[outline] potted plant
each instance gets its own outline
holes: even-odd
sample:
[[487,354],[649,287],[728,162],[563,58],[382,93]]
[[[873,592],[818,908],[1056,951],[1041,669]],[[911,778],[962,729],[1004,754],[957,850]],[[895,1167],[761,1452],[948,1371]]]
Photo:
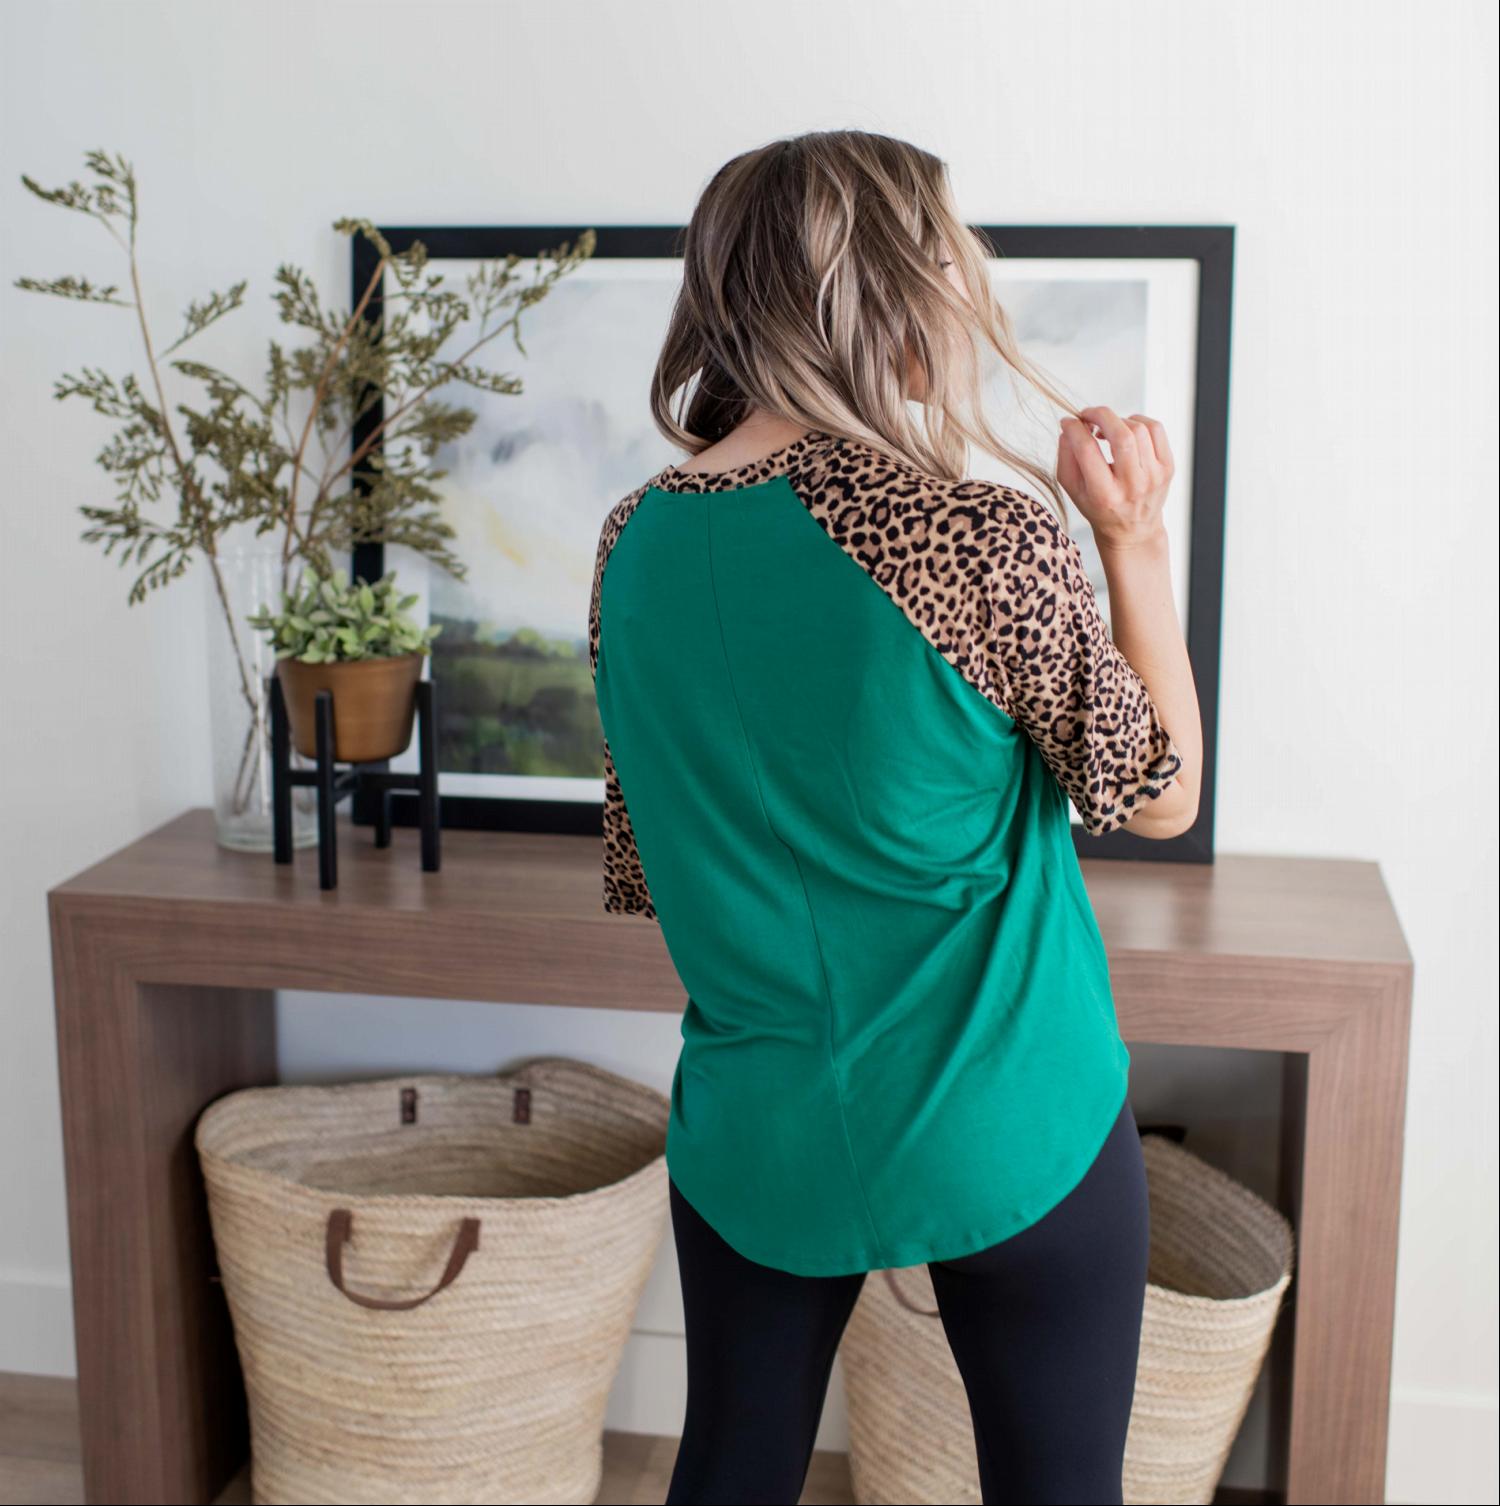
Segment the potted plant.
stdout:
[[[467,572],[446,545],[454,535],[440,509],[440,447],[468,433],[478,414],[438,396],[451,382],[504,396],[522,392],[520,377],[487,369],[474,358],[494,340],[509,333],[520,352],[520,315],[594,251],[594,231],[537,256],[528,278],[517,254],[478,263],[459,293],[430,268],[421,242],[397,254],[370,221],[344,217],[333,229],[368,240],[379,254],[374,270],[349,311],[326,307],[308,275],[285,263],[276,270],[274,303],[293,339],[270,342],[260,381],[176,354],[244,304],[245,281],[188,303],[179,335],[164,342],[147,317],[137,257],[138,197],[134,168],[125,158],[95,149],[84,156],[93,179],[48,189],[22,174],[24,187],[43,201],[99,221],[127,259],[128,289],[78,276],[16,279],[23,290],[130,310],[139,330],[146,374],[117,376],[90,366],[56,380],[55,398],[81,398],[117,427],[95,458],[115,489],[114,501],[79,508],[88,523],[81,536],[135,571],[127,601],[137,604],[202,560],[210,582],[211,682],[218,840],[225,846],[269,851],[272,831],[265,641],[243,629],[254,606],[289,590],[299,569],[315,571],[319,588],[332,581],[335,560],[363,541],[402,546],[462,579]],[[296,811],[295,842],[316,840],[310,804]]]
[[295,591],[283,593],[281,610],[273,612],[266,604],[246,621],[267,633],[276,657],[276,673],[282,685],[293,744],[304,757],[316,758],[316,696],[325,689],[333,695],[334,760],[352,763],[379,761],[401,754],[410,742],[415,712],[415,692],[423,660],[442,625],[421,626],[408,614],[418,595],[398,595],[394,570],[371,584],[361,579],[351,582],[346,571],[338,569],[327,579],[305,568]]

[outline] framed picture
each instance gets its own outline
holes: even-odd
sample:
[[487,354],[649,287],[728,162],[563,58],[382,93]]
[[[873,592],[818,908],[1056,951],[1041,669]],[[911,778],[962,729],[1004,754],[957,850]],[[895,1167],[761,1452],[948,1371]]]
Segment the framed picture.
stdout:
[[[442,512],[456,532],[450,546],[468,567],[464,582],[402,548],[368,544],[355,548],[351,570],[371,580],[391,567],[419,600],[416,615],[444,626],[433,647],[443,821],[449,827],[600,833],[603,790],[602,742],[587,654],[587,610],[598,531],[612,504],[680,454],[655,430],[647,407],[650,379],[680,277],[681,226],[596,227],[596,251],[523,315],[524,358],[502,340],[486,351],[485,365],[522,377],[523,392],[504,396],[465,388],[451,397],[478,413],[473,430],[440,451]],[[1083,856],[1211,861],[1212,851],[1233,228],[1215,226],[982,226],[992,246],[991,273],[1023,351],[1080,403],[1160,417],[1172,438],[1177,470],[1165,517],[1172,540],[1173,583],[1204,714],[1205,766],[1199,822],[1180,838],[1151,842],[1125,830],[1090,839],[1074,815],[1074,840]],[[514,254],[528,259],[576,240],[583,227],[380,227],[396,252],[420,240],[449,285],[457,287],[478,262]],[[1014,447],[1050,465],[1055,458],[1056,419],[1049,404],[1017,387],[997,357],[987,389],[988,412]],[[1069,521],[1108,619],[1108,590],[1087,523],[1070,507]],[[1037,490],[1035,482],[976,452],[971,473]],[[375,271],[374,249],[356,237],[352,281],[358,297]],[[392,818],[414,823],[415,800],[397,795]],[[377,407],[353,437],[358,445],[382,419]],[[378,323],[382,303],[375,297],[365,315]]]

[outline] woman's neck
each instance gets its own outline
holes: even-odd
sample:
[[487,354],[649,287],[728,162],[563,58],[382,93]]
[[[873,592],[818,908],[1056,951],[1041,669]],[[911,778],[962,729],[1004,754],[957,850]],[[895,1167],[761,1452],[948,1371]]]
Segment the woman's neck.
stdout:
[[745,419],[725,436],[676,468],[686,473],[713,472],[739,468],[766,457],[791,444],[808,431],[809,426],[754,408]]

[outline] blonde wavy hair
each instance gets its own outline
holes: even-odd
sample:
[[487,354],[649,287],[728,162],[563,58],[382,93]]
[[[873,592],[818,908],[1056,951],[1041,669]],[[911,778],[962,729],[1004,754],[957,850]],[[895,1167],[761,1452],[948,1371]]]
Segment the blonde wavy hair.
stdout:
[[[756,407],[810,428],[864,442],[937,478],[964,479],[971,445],[1034,479],[1050,496],[1065,530],[1068,510],[1054,471],[1009,447],[987,422],[981,407],[985,350],[996,351],[1015,378],[1077,417],[1077,407],[1019,349],[1009,316],[994,294],[984,258],[997,254],[983,232],[960,221],[943,160],[892,137],[855,130],[810,132],[772,142],[731,158],[708,182],[680,239],[684,273],[654,374],[651,401],[654,423],[669,440],[694,455],[728,434]],[[917,415],[908,389],[913,366],[926,382]],[[942,267],[953,261],[965,292],[961,296]]]

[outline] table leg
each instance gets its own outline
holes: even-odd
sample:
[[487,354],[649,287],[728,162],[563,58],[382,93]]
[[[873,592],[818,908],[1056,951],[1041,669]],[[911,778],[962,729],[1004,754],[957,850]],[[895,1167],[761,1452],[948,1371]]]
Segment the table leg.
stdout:
[[1298,1236],[1291,1420],[1287,1467],[1287,1498],[1290,1503],[1381,1503],[1384,1499],[1410,992],[1409,972],[1349,1012],[1308,1054],[1296,1218]]
[[269,991],[138,984],[110,958],[108,948],[75,934],[64,947],[54,931],[55,977],[85,1492],[89,1502],[211,1502],[243,1462],[249,1449],[242,1383],[223,1291],[217,1283],[205,1195],[192,1138],[195,1119],[208,1102],[232,1089],[276,1080],[273,996]]

